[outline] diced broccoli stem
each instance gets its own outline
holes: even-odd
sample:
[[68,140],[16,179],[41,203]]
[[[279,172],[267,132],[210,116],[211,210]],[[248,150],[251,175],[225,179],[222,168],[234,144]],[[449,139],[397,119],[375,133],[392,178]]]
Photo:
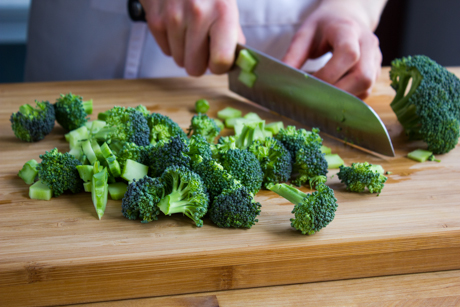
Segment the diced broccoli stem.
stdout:
[[98,160],[96,155],[93,149],[89,140],[87,140],[82,143],[82,148],[84,153],[91,164],[93,164]]
[[90,130],[91,134],[94,134],[101,130],[106,124],[106,122],[101,120],[95,120],[91,122],[93,123],[92,124]]
[[94,174],[92,180],[92,198],[93,204],[95,208],[99,219],[101,219],[104,214],[108,198],[108,178],[107,169],[105,168],[101,172]]
[[18,176],[23,179],[26,184],[33,184],[38,173],[37,169],[38,162],[34,159],[30,160],[24,164],[23,168],[19,171]]
[[130,183],[135,179],[138,180],[144,177],[148,174],[148,166],[142,164],[137,162],[130,159],[127,159],[121,175],[122,178],[126,180]]
[[93,100],[91,99],[92,100],[84,101],[83,100],[82,105],[84,109],[85,113],[90,114],[92,114],[93,108]]
[[225,128],[224,123],[219,119],[214,118],[213,120],[214,120],[217,126],[218,127],[222,130]]
[[210,108],[209,103],[207,100],[203,99],[200,99],[195,102],[195,111],[198,113],[206,113],[209,109]]
[[108,186],[110,197],[114,200],[119,200],[123,198],[126,192],[128,187],[127,184],[126,184],[122,182],[119,182],[115,183],[110,183]]
[[226,120],[232,118],[241,118],[242,114],[242,111],[235,109],[231,107],[227,107],[217,112],[217,117],[223,120]]
[[274,135],[278,134],[281,129],[284,129],[284,123],[281,121],[277,121],[279,122],[273,122],[265,126],[265,129],[268,130],[272,131],[273,135]]
[[407,157],[418,162],[423,162],[427,161],[432,155],[434,157],[432,152],[430,151],[419,149],[416,150],[409,153],[408,153]]
[[104,112],[98,113],[98,120],[104,121],[108,121],[107,120],[109,116],[109,111]]
[[38,181],[29,187],[29,196],[31,199],[44,200],[50,200],[52,196],[52,190],[46,185],[40,181]]
[[104,158],[106,158],[106,159],[115,155],[113,153],[112,151],[108,145],[106,144],[108,143],[104,143],[101,147],[101,152]]
[[326,153],[325,158],[328,164],[328,169],[336,169],[340,167],[342,165],[344,165],[344,162],[342,158],[337,154],[327,154]]
[[102,152],[101,148],[98,143],[97,140],[92,140],[91,142],[91,146],[96,156],[99,161],[104,161],[105,159],[105,158]]
[[121,169],[119,163],[116,159],[115,156],[111,156],[108,158],[106,158],[107,163],[109,168],[110,174],[115,178],[120,177],[121,173]]
[[327,154],[325,155],[329,154],[332,154],[331,148],[328,147],[324,145],[322,145],[320,149],[322,153]]
[[84,191],[87,192],[92,192],[92,179],[91,181],[85,182],[83,183]]
[[248,50],[244,49],[239,52],[239,53],[235,63],[239,67],[244,71],[251,72],[257,64],[257,60],[252,56]]
[[234,128],[235,124],[237,120],[241,119],[242,118],[229,118],[225,120],[225,126],[228,128]]
[[80,177],[84,182],[88,182],[92,180],[93,172],[94,167],[91,165],[77,165],[76,168],[79,173]]
[[290,202],[294,204],[300,204],[306,196],[306,193],[304,193],[292,186],[291,186],[284,184],[270,184],[266,187],[270,190],[276,193]]
[[253,73],[242,70],[239,75],[238,78],[238,80],[247,86],[247,87],[252,88],[257,78],[257,76]]

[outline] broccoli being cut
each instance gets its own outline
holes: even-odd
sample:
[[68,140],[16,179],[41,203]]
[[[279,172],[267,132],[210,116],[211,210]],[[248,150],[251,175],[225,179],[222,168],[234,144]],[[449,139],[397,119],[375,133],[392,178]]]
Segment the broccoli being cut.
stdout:
[[64,191],[69,190],[73,193],[77,193],[80,192],[83,186],[83,182],[76,167],[77,165],[81,165],[81,162],[68,153],[60,153],[57,148],[55,148],[39,157],[43,160],[37,165],[38,177],[40,181],[51,189],[55,197],[61,195]]
[[92,100],[87,101],[83,101],[81,96],[75,95],[71,93],[65,95],[61,94],[60,98],[58,98],[54,106],[56,115],[56,119],[59,124],[65,129],[69,131],[76,129],[84,125],[88,120],[88,115],[92,113],[93,108],[93,104]]
[[[452,73],[426,56],[418,55],[394,60],[391,65],[390,76],[392,88],[397,92],[390,105],[409,138],[415,140],[422,140],[426,142],[429,150],[437,154],[446,153],[455,147],[458,142],[460,131],[460,80]],[[411,87],[407,90],[411,81]]]
[[354,192],[364,192],[367,186],[370,193],[377,193],[378,196],[381,192],[387,179],[383,174],[383,169],[379,166],[370,164],[367,162],[362,163],[352,163],[351,167],[344,166],[340,166],[340,170],[338,174],[338,178],[347,186],[347,190]]
[[334,219],[337,208],[337,200],[332,189],[320,182],[316,186],[317,191],[310,194],[305,193],[293,187],[283,183],[274,185],[269,185],[267,188],[283,197],[295,205],[292,212],[295,216],[295,218],[291,219],[291,226],[300,231],[304,234],[311,235],[319,231],[330,223]]
[[20,107],[18,112],[12,114],[10,118],[13,132],[18,139],[28,142],[34,142],[42,140],[45,136],[49,134],[54,127],[55,123],[55,111],[53,106],[47,101],[36,101],[36,108],[34,108],[28,104],[23,105]]
[[207,213],[209,202],[208,195],[200,177],[195,173],[184,167],[171,166],[166,169],[161,178],[164,188],[164,195],[158,204],[158,207],[164,214],[169,215],[176,213],[182,213],[194,221],[197,227],[203,226],[202,218]]
[[212,118],[210,118],[205,114],[199,114],[192,117],[191,124],[188,130],[188,136],[195,135],[200,135],[204,136],[209,143],[213,143],[215,138],[220,133],[220,129]]

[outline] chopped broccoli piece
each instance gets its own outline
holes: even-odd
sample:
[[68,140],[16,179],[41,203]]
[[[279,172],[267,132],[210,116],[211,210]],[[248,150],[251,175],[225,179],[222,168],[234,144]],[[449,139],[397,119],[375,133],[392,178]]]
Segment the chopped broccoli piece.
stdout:
[[241,118],[242,114],[242,111],[239,110],[231,107],[227,107],[217,112],[217,117],[220,119],[225,121],[225,120],[233,118]]
[[[452,73],[426,56],[418,55],[394,60],[391,64],[390,76],[392,88],[397,92],[390,105],[409,138],[415,140],[424,140],[428,145],[428,150],[437,153],[446,153],[457,145],[460,134],[460,80]],[[406,90],[411,80],[410,88],[406,95]]]
[[332,154],[331,148],[328,147],[324,145],[322,145],[321,148],[321,152],[327,155]]
[[213,119],[208,117],[206,114],[200,114],[193,116],[191,124],[188,130],[188,136],[195,135],[201,135],[205,137],[209,143],[213,143],[216,136],[219,134],[220,130]]
[[195,102],[195,111],[198,113],[205,113],[209,110],[210,106],[208,101],[204,99],[200,99]]
[[117,183],[112,183],[108,185],[108,189],[110,196],[113,200],[121,200],[124,196],[128,188],[128,185],[122,182],[115,182]]
[[72,149],[76,147],[81,147],[82,141],[89,139],[90,135],[90,132],[85,125],[81,127],[71,131],[65,135],[66,139],[69,143],[70,149]]
[[253,112],[248,112],[250,113],[245,114],[243,118],[247,120],[258,121],[262,121],[262,120],[257,113]]
[[418,149],[409,153],[408,153],[407,157],[413,160],[418,162],[433,161],[440,162],[440,160],[436,159],[431,151],[424,150],[420,149]]
[[291,160],[291,156],[289,152],[282,144],[282,143],[275,139],[267,136],[264,140],[257,140],[252,143],[248,150],[254,154],[259,161],[264,175],[263,181],[264,187],[271,183],[286,182],[290,178],[292,170]]
[[[95,207],[99,220],[101,219],[105,212],[106,206],[108,199],[108,177],[107,168],[103,168],[103,170],[99,172],[93,174],[91,194],[94,207]],[[96,169],[93,169],[93,173],[94,171]]]
[[45,184],[40,181],[38,181],[29,187],[29,196],[31,199],[44,200],[50,200],[53,194],[51,189]]
[[226,228],[232,227],[235,228],[250,228],[258,221],[257,217],[261,211],[261,204],[255,201],[252,195],[245,187],[242,186],[223,190],[222,193],[215,198],[209,210],[209,214],[211,221],[219,227]]
[[94,166],[92,165],[77,165],[76,168],[79,173],[80,178],[85,182],[90,182],[92,179],[92,177],[94,174],[93,170]]
[[189,146],[184,139],[179,136],[175,136],[170,139],[165,143],[160,143],[151,149],[149,153],[149,176],[154,177],[158,177],[162,175],[166,168],[170,166],[184,166],[190,168],[190,163],[191,159],[188,154],[190,150]]
[[257,75],[254,74],[254,73],[241,70],[241,71],[238,77],[238,80],[247,86],[247,87],[252,88],[257,79]]
[[284,129],[284,123],[281,121],[277,121],[279,122],[273,122],[269,124],[265,125],[265,130],[267,130],[271,131],[273,135],[274,135],[278,134],[281,129]]
[[237,121],[238,120],[243,119],[241,118],[229,118],[225,120],[225,127],[228,128],[234,128]]
[[54,149],[39,156],[43,160],[37,166],[38,176],[39,180],[53,191],[53,196],[57,197],[67,190],[69,190],[73,193],[77,193],[81,191],[83,182],[80,177],[76,166],[81,164],[81,162],[68,153],[59,153],[56,147]]
[[342,158],[337,154],[325,154],[325,156],[324,157],[327,163],[328,167],[328,169],[336,169],[340,167],[342,165],[344,165],[344,162]]
[[316,186],[317,191],[310,194],[305,193],[291,186],[282,183],[282,184],[271,185],[267,188],[276,193],[295,205],[292,212],[295,216],[295,218],[291,219],[291,226],[300,231],[304,234],[311,235],[319,231],[330,223],[334,219],[337,208],[337,200],[332,189],[322,183],[318,183]]
[[19,112],[13,113],[10,118],[10,121],[12,125],[12,130],[17,138],[23,141],[30,142],[34,142],[42,140],[45,136],[49,134],[54,127],[55,123],[55,111],[53,106],[47,101],[36,101],[36,108],[34,108],[28,104],[23,105],[19,108]]
[[237,137],[236,146],[241,149],[245,149],[249,147],[255,140],[262,140],[266,137],[264,128],[265,124],[265,121],[253,121],[245,122],[242,130],[240,134],[236,134]]
[[150,129],[150,143],[154,145],[161,141],[166,141],[175,136],[179,136],[185,139],[187,134],[179,127],[180,126],[167,116],[157,113],[151,113],[147,118],[148,125]]
[[344,166],[340,166],[340,170],[338,174],[337,174],[342,183],[346,184],[347,190],[354,192],[364,192],[366,187],[367,187],[370,193],[374,193],[380,194],[383,188],[387,178],[376,169],[374,170],[372,169],[372,165],[367,162],[362,163],[352,163],[351,167]]
[[219,119],[213,118],[215,119],[213,119],[217,126],[220,130],[221,131],[225,128],[224,123]]
[[153,178],[146,176],[137,181],[135,180],[129,184],[128,188],[122,200],[122,212],[124,217],[133,220],[140,218],[142,223],[147,223],[158,219],[161,210],[158,208],[158,204],[163,196],[164,192],[163,184],[159,178]]
[[[129,159],[145,165],[150,165],[150,152],[154,146],[152,145],[143,146],[139,146],[134,143],[125,142],[120,150],[115,154],[118,162],[120,164],[120,168],[123,169],[126,163],[126,160]],[[111,149],[113,149],[110,145]]]
[[123,168],[123,170],[120,177],[126,180],[130,183],[134,180],[138,180],[144,177],[148,174],[148,171],[149,167],[147,166],[132,160],[128,159],[127,159]]
[[65,129],[69,131],[73,130],[85,125],[88,120],[88,115],[92,113],[93,108],[93,104],[92,100],[87,101],[83,101],[81,96],[75,95],[70,93],[65,95],[61,94],[54,105],[56,118],[57,122]]
[[243,71],[252,72],[255,67],[257,63],[257,61],[254,57],[247,49],[242,49],[239,53],[237,58],[235,62],[237,66],[241,68]]
[[23,179],[25,183],[30,185],[34,183],[38,173],[37,168],[38,163],[35,159],[31,159],[23,165],[23,168],[19,171],[18,176],[22,179]]
[[176,213],[182,213],[184,214],[195,222],[196,226],[201,227],[203,224],[202,218],[207,212],[209,203],[209,199],[202,181],[198,175],[187,168],[182,166],[171,166],[166,169],[161,178],[164,188],[164,196],[158,204],[159,209],[166,215],[170,215]]

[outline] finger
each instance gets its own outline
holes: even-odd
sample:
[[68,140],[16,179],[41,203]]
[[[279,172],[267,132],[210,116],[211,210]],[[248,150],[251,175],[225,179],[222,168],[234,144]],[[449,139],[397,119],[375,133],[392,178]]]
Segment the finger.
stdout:
[[360,60],[360,47],[358,34],[353,30],[348,27],[336,27],[328,31],[325,38],[332,47],[333,53],[332,58],[323,67],[313,75],[329,83],[334,84],[354,66]]
[[143,1],[142,4],[144,8],[148,25],[151,32],[157,43],[164,54],[171,56],[171,51],[169,47],[169,44],[166,30],[166,26],[161,14],[162,9],[160,1]]
[[199,76],[205,73],[208,65],[209,57],[209,45],[208,32],[211,21],[212,22],[210,8],[206,2],[193,2],[188,9],[191,12],[185,37],[185,49],[184,66],[188,74],[192,76]]
[[236,8],[230,8],[227,2],[218,2],[216,6],[217,16],[213,24],[211,24],[209,33],[210,37],[210,57],[208,66],[213,74],[222,74],[227,72],[233,64],[234,60],[236,46],[238,38],[238,16]]
[[314,37],[316,31],[316,27],[311,24],[305,24],[298,30],[294,36],[292,41],[287,51],[282,60],[284,62],[288,65],[292,66],[296,68],[300,69],[309,57],[309,53],[312,47]]
[[170,50],[174,60],[179,67],[184,67],[184,58],[185,38],[185,34],[186,28],[184,18],[184,13],[181,4],[174,1],[168,1],[166,4],[166,27],[167,37],[169,45]]
[[243,31],[241,25],[238,24],[238,37],[237,42],[241,44],[246,44],[246,39]]
[[349,73],[335,84],[338,87],[359,97],[367,97],[370,93],[373,86],[381,69],[381,53],[379,47],[378,39],[372,34],[362,39],[361,46],[361,57],[357,64],[351,69]]

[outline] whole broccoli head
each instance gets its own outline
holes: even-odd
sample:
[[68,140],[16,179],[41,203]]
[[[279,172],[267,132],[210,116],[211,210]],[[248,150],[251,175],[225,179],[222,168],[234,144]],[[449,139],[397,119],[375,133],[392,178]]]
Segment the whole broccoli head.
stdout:
[[151,144],[155,144],[162,140],[167,140],[174,136],[178,135],[186,139],[186,134],[179,126],[179,125],[172,120],[167,116],[157,113],[153,113],[149,115],[148,114],[147,119],[148,125],[150,129],[150,136],[149,140]]
[[16,137],[23,141],[30,142],[35,142],[43,139],[47,135],[49,134],[54,127],[55,123],[55,111],[53,106],[47,101],[35,101],[36,105],[36,109],[28,104],[23,105],[19,108],[19,112],[13,113],[10,118],[12,129]]
[[81,96],[75,95],[71,93],[65,95],[61,94],[54,105],[56,118],[57,122],[65,129],[69,131],[76,129],[84,125],[88,120],[88,115],[92,113],[93,105],[92,100],[87,101],[83,101]]
[[186,141],[178,135],[171,138],[168,141],[159,143],[150,150],[149,155],[149,176],[154,177],[158,177],[162,175],[166,168],[170,166],[182,166],[190,168],[190,163],[191,159],[188,154],[189,150],[189,147]]
[[231,149],[221,152],[219,160],[224,169],[244,186],[247,188],[250,193],[255,194],[261,189],[264,176],[259,161],[253,153],[249,151],[237,148],[235,149]]
[[201,135],[192,135],[189,141],[189,152],[187,153],[190,157],[193,160],[197,159],[197,156],[200,156],[206,159],[208,159],[212,158],[212,153],[211,144],[207,141],[205,137]]
[[64,191],[69,190],[73,193],[77,193],[81,191],[83,186],[83,182],[76,167],[77,165],[81,165],[81,162],[68,153],[60,153],[57,148],[55,148],[39,157],[43,160],[37,165],[38,177],[40,181],[51,189],[55,197],[61,195]]
[[220,129],[212,118],[210,118],[205,114],[199,114],[192,117],[191,124],[188,130],[188,135],[200,135],[204,136],[209,143],[213,143],[215,138],[220,133]]
[[252,195],[245,187],[242,186],[223,190],[222,193],[215,198],[209,210],[209,215],[213,223],[219,227],[226,228],[232,227],[235,228],[250,228],[258,221],[257,217],[261,211],[261,204],[255,201]]
[[264,187],[271,183],[273,184],[287,181],[291,176],[292,171],[291,156],[288,150],[283,146],[281,142],[272,137],[267,137],[263,140],[257,140],[252,143],[252,145],[247,149],[254,154],[260,163],[263,174],[264,174],[263,181]]
[[163,184],[159,178],[153,178],[146,176],[137,181],[135,179],[129,186],[122,200],[122,210],[123,216],[132,220],[140,218],[142,223],[147,223],[158,219],[161,210],[158,208],[158,204],[164,195],[164,188]]
[[94,136],[98,141],[110,144],[115,142],[120,143],[130,142],[140,146],[146,146],[150,144],[149,139],[150,129],[143,113],[135,108],[128,107],[128,108],[116,106],[115,107],[103,113],[107,116],[105,116],[106,125],[95,134]]
[[201,227],[203,224],[202,218],[207,213],[209,202],[208,194],[206,193],[206,189],[200,177],[195,173],[183,166],[169,166],[164,172],[161,178],[164,188],[164,196],[158,204],[158,207],[164,214],[169,215],[176,213],[182,213],[194,221],[197,227]]
[[340,166],[340,170],[338,174],[337,174],[342,183],[344,183],[349,191],[354,192],[364,192],[367,186],[370,193],[375,193],[380,194],[382,190],[387,179],[384,175],[373,169],[371,164],[366,162],[362,163],[352,163],[351,167],[344,166]]
[[[409,138],[415,140],[422,140],[426,142],[429,150],[436,154],[445,153],[454,148],[458,142],[460,134],[460,80],[446,69],[426,56],[418,55],[394,60],[391,65],[390,76],[392,88],[397,92],[390,105]],[[411,82],[410,90],[406,90]]]
[[334,219],[337,208],[337,200],[332,189],[322,183],[318,183],[316,186],[317,191],[310,194],[304,193],[293,187],[283,183],[281,184],[269,185],[267,188],[276,193],[289,201],[295,205],[292,212],[295,216],[295,218],[291,219],[291,226],[305,234],[310,235],[319,231],[330,223]]
[[205,159],[200,156],[196,160],[191,163],[192,170],[200,176],[206,188],[211,202],[220,194],[226,189],[230,189],[242,186],[240,182],[233,177],[230,173],[226,171],[220,163],[213,159]]

